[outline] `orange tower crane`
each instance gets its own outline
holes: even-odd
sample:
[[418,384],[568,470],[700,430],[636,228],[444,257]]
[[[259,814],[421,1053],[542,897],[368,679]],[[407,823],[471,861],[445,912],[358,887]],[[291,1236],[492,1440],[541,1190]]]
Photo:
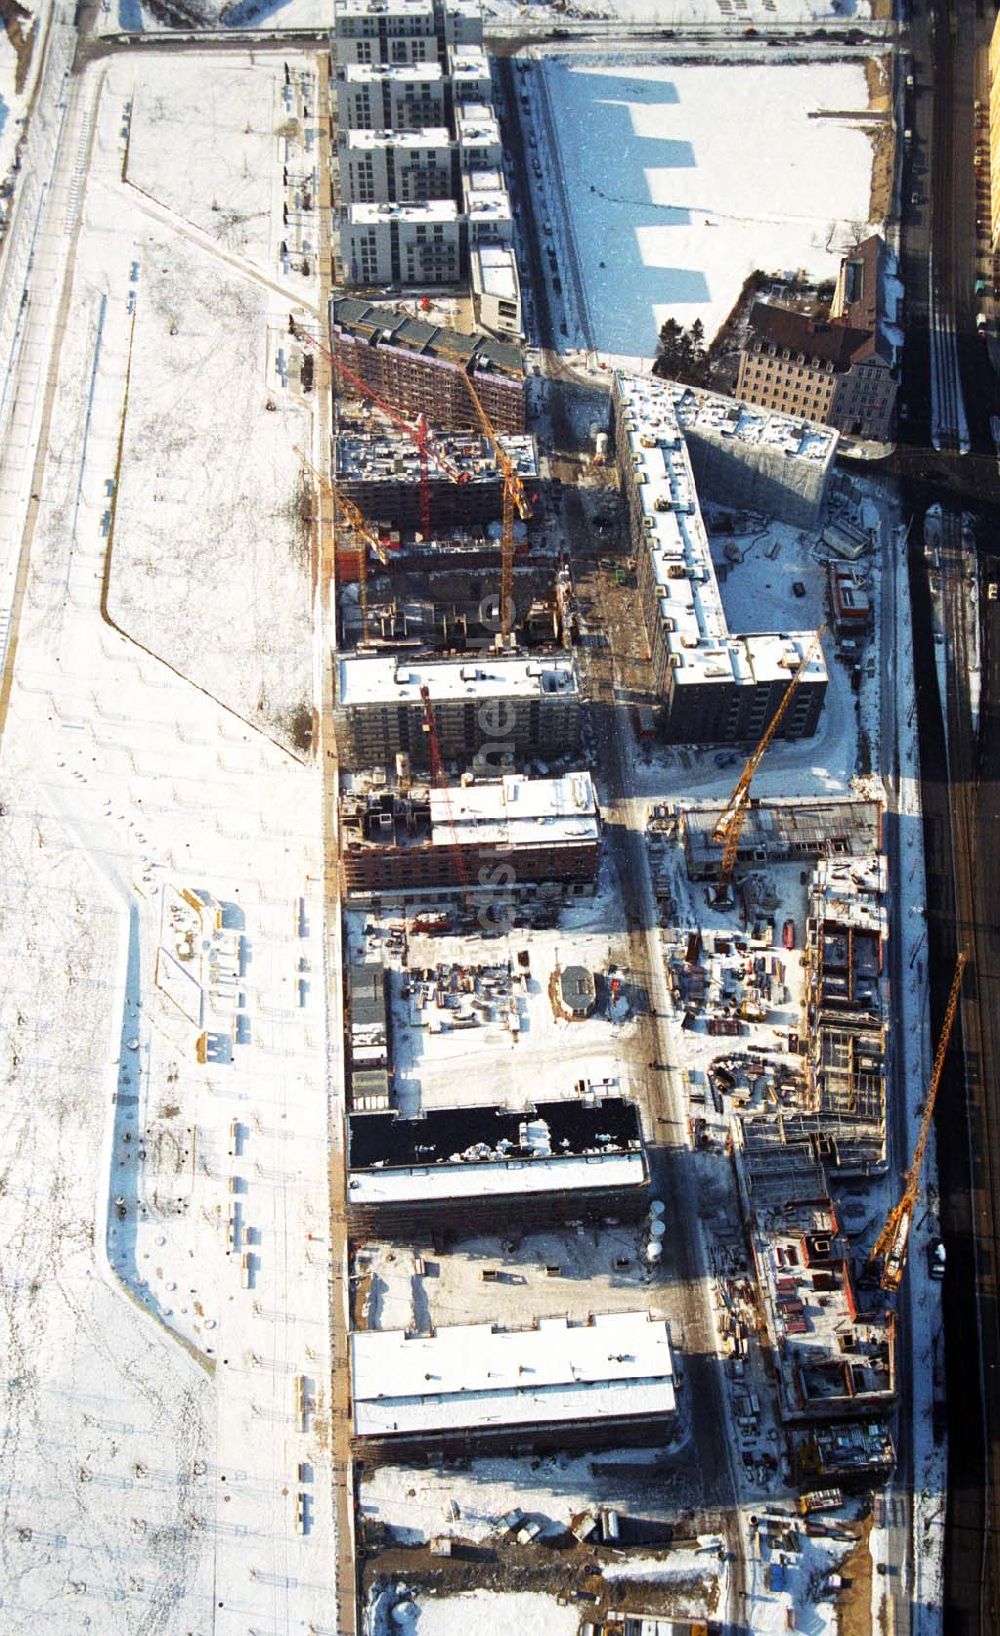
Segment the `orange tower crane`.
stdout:
[[821,647],[825,624],[817,630],[807,647],[772,717],[745,767],[713,832],[714,842],[725,844],[717,884],[716,901],[721,904],[728,901],[743,826],[750,804],[750,790],[752,781],[786,714],[805,672]]
[[319,351],[331,364],[335,380],[338,375],[378,408],[398,430],[416,445],[420,470],[420,501],[421,531],[428,538],[431,530],[429,466],[430,461],[450,480],[460,486],[470,482],[472,473],[460,471],[446,456],[431,436],[426,417],[421,414],[414,423],[404,417],[397,409],[383,398],[358,374],[314,335],[297,324],[293,314],[290,318],[290,331],[297,339]]
[[483,432],[490,445],[501,474],[502,486],[501,571],[499,598],[500,646],[507,646],[511,633],[515,609],[513,597],[514,526],[515,511],[522,521],[528,521],[532,514],[521,476],[515,464],[502,446],[469,373],[463,369],[463,377]]
[[872,1251],[872,1261],[882,1262],[881,1286],[885,1291],[896,1292],[900,1285],[906,1261],[913,1218],[919,1193],[922,1168],[931,1122],[959,1004],[961,986],[968,955],[961,950],[958,956],[941,1032],[936,1051],[913,1158],[904,1180],[904,1189],[900,1199],[890,1212]]
[[424,718],[424,727],[428,740],[432,787],[440,791],[447,816],[450,835],[449,848],[452,854],[466,903],[470,900],[468,871],[464,853],[457,839],[455,824],[447,781],[447,776],[440,749],[429,688],[424,684],[420,689]]
[[346,527],[352,530],[358,541],[357,554],[362,643],[367,645],[369,638],[367,579],[367,549],[371,548],[384,567],[389,559],[385,544],[357,506],[339,491],[334,483],[315,466],[297,445],[294,450],[303,465],[312,475],[314,479],[334,501]]

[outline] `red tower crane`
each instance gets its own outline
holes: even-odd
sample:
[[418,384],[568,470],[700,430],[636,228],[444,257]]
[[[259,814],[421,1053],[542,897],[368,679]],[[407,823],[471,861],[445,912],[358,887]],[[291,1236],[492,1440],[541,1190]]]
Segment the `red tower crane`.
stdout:
[[410,421],[382,397],[358,374],[314,335],[297,324],[292,314],[290,318],[290,331],[297,339],[319,351],[330,363],[335,375],[339,375],[380,410],[396,428],[416,445],[420,469],[420,503],[421,529],[425,537],[429,537],[431,526],[429,477],[429,462],[433,462],[442,473],[457,485],[466,485],[471,479],[471,473],[459,471],[441,450],[431,436],[425,415],[420,414],[415,422]]

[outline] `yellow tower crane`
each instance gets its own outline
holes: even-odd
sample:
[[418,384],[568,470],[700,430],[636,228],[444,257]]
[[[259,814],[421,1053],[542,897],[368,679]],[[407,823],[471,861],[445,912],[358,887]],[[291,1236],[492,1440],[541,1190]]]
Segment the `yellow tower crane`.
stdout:
[[502,484],[501,572],[499,598],[499,646],[508,646],[515,609],[513,595],[514,531],[515,511],[522,521],[528,521],[532,514],[520,473],[501,443],[469,374],[463,369],[463,376],[481,428],[490,445],[501,474]]
[[750,804],[750,790],[753,779],[786,714],[805,672],[821,648],[825,625],[818,629],[807,646],[779,704],[745,767],[713,832],[713,839],[717,844],[725,843],[718,879],[716,897],[717,904],[728,902],[743,824]]
[[881,1287],[893,1293],[898,1290],[906,1262],[910,1233],[920,1186],[922,1167],[934,1109],[959,1003],[961,986],[968,955],[959,951],[940,1037],[938,1043],[913,1158],[904,1180],[904,1190],[899,1201],[890,1212],[872,1252],[872,1262],[882,1262]]
[[384,567],[388,562],[388,550],[376,531],[356,505],[339,491],[334,483],[315,466],[297,445],[294,450],[302,464],[311,474],[314,479],[334,501],[346,528],[352,530],[358,541],[357,553],[362,644],[368,645],[369,637],[367,586],[367,547],[371,548]]

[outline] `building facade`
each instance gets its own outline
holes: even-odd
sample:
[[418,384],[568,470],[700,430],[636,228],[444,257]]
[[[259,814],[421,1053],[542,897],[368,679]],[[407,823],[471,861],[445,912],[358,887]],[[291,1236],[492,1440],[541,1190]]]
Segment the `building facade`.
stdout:
[[612,397],[615,450],[636,561],[637,582],[649,646],[654,685],[661,702],[660,732],[670,742],[727,744],[757,741],[777,709],[793,677],[799,674],[798,687],[779,729],[783,737],[798,738],[816,732],[829,678],[815,632],[766,632],[736,635],[728,629],[686,440],[703,423],[705,436],[726,437],[726,461],[739,464],[744,447],[750,458],[759,459],[761,438],[766,436],[765,453],[783,449],[785,483],[810,485],[827,471],[835,439],[776,417],[744,417],[740,408],[710,393],[680,412],[687,390],[665,381],[617,373]]
[[492,777],[515,769],[520,761],[536,757],[551,758],[578,748],[580,732],[580,684],[575,661],[569,657],[533,659],[503,655],[484,657],[475,661],[443,660],[403,662],[384,656],[346,657],[338,661],[334,719],[338,756],[346,769],[391,768],[400,752],[408,754],[414,767],[428,768],[430,759],[422,688],[427,687],[441,756]]
[[843,258],[828,319],[820,320],[797,310],[757,301],[752,309],[747,344],[741,349],[735,397],[784,414],[821,422],[852,436],[884,442],[891,436],[897,391],[896,344],[884,311],[883,290],[887,275],[885,242],[874,234]]
[[421,204],[350,204],[342,214],[340,232],[341,258],[352,282],[364,284],[452,284],[458,280],[463,262],[463,236],[455,204],[450,200],[438,200]]
[[522,348],[517,345],[456,331],[384,306],[373,306],[351,297],[339,297],[331,303],[331,334],[335,357],[400,412],[414,416],[425,412],[434,425],[447,432],[479,427],[468,383],[469,378],[494,428],[500,433],[522,433],[525,425],[525,384]]

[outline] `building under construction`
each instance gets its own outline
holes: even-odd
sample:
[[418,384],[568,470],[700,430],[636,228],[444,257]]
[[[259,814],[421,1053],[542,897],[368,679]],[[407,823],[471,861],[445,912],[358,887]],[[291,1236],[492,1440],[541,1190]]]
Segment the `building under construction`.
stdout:
[[863,1312],[855,1287],[850,1253],[814,1139],[788,1140],[779,1120],[733,1121],[734,1156],[768,1346],[774,1370],[782,1419],[789,1426],[824,1425],[891,1415],[897,1397],[895,1316],[881,1299]]
[[340,803],[341,875],[345,897],[379,907],[388,899],[433,900],[453,896],[457,889],[488,893],[491,898],[533,894],[542,883],[557,885],[571,893],[592,889],[597,874],[600,848],[600,819],[591,774],[577,771],[557,778],[527,778],[519,774],[436,789],[426,785],[409,785],[403,789],[383,785],[343,796]]
[[488,418],[499,433],[523,433],[525,424],[525,381],[521,346],[486,336],[466,334],[386,306],[378,306],[350,297],[339,297],[330,305],[333,355],[403,415],[423,415],[446,432],[479,427],[467,380],[470,376]]
[[339,758],[345,770],[392,769],[399,754],[407,756],[414,767],[428,769],[431,755],[423,691],[434,723],[440,757],[494,778],[533,758],[553,759],[576,750],[580,740],[580,682],[575,660],[569,655],[536,658],[507,654],[469,659],[402,659],[382,655],[340,657],[335,666],[334,725]]
[[[334,466],[336,488],[372,523],[405,531],[421,528],[422,488],[420,455],[416,444],[404,435],[388,430],[365,430],[344,426],[335,439]],[[436,531],[492,523],[500,517],[502,480],[496,458],[486,436],[467,433],[433,438],[426,471],[431,516]],[[537,480],[537,450],[533,436],[524,433],[504,436],[503,448],[525,481]]]
[[886,1003],[884,958],[887,930],[885,899],[887,887],[886,859],[880,855],[869,858],[821,859],[813,878],[807,927],[806,1036],[813,1105],[825,1129],[853,1139],[844,1145],[844,1155],[854,1154],[852,1166],[865,1171],[884,1168],[886,1160]]
[[[849,797],[764,799],[749,806],[741,831],[737,861],[744,865],[872,856],[882,847],[882,803]],[[682,809],[678,817],[688,873],[692,880],[712,880],[718,877],[725,844],[714,836],[727,808],[722,804],[706,804]]]

